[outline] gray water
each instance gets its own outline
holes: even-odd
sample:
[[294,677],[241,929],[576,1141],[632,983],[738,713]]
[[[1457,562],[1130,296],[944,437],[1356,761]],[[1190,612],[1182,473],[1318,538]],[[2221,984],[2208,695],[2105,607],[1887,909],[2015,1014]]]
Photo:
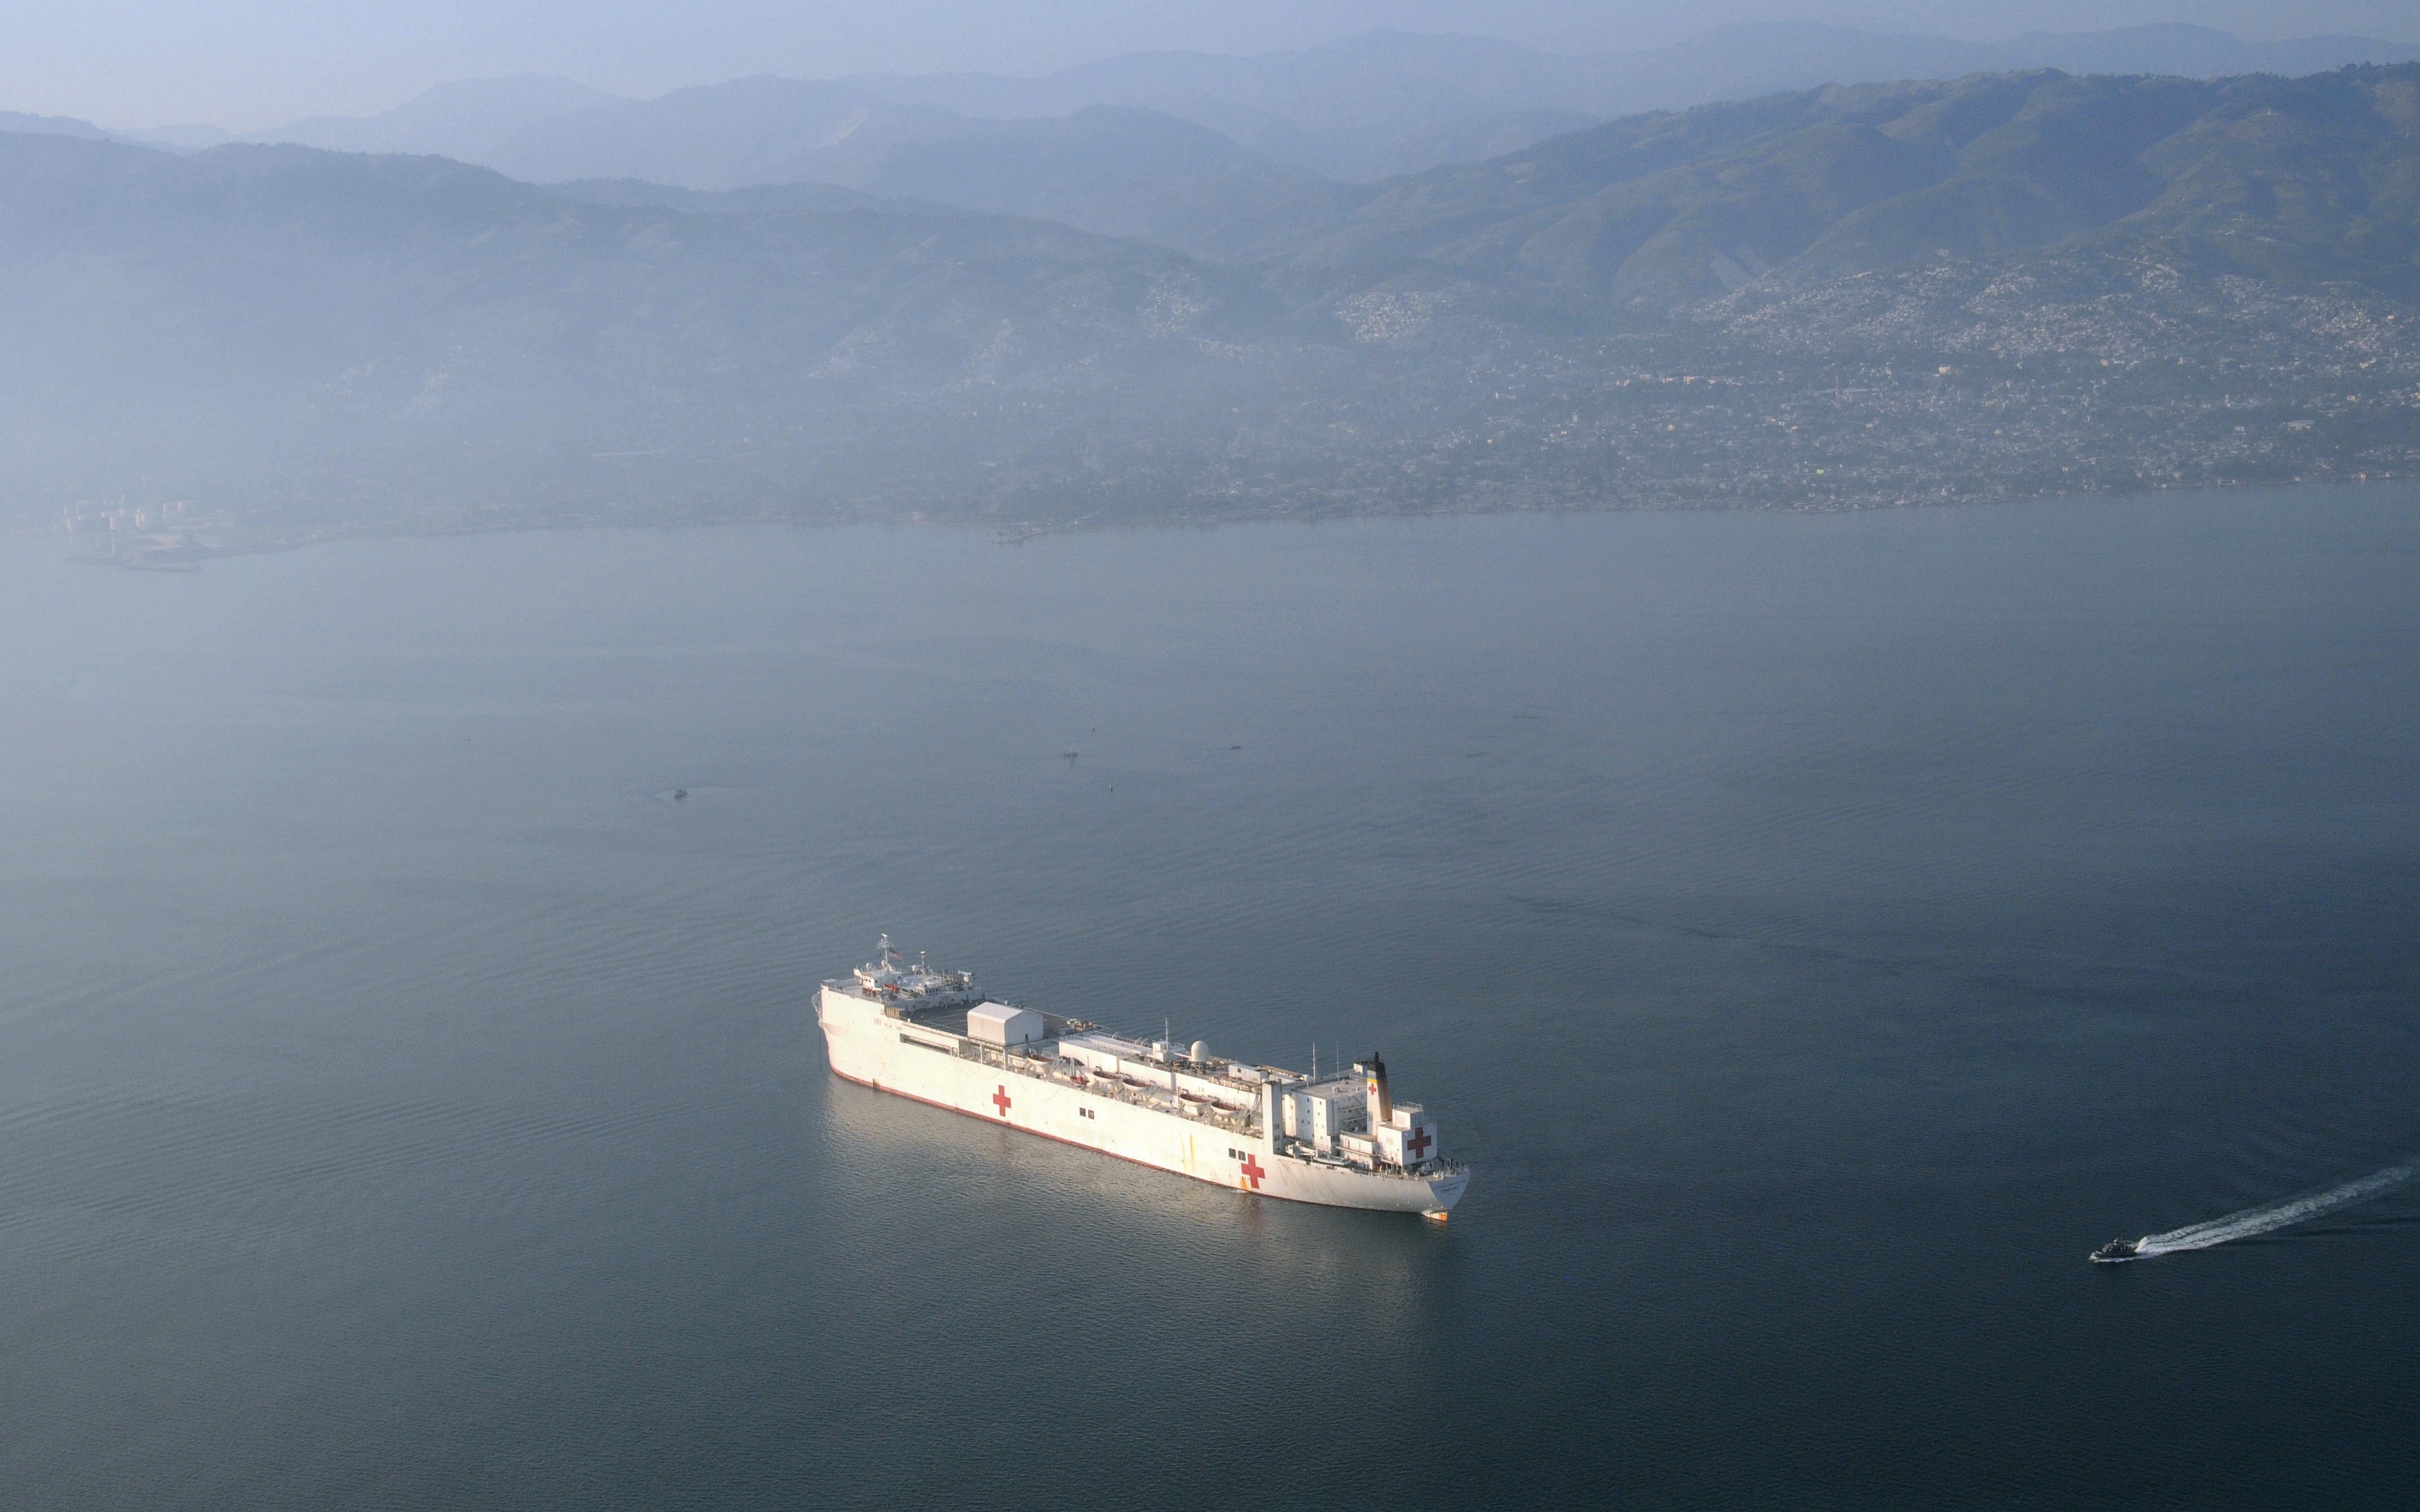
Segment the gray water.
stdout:
[[[2420,1202],[2407,1188],[2304,1226],[2144,1266],[2088,1266],[2086,1249],[2353,1179],[2420,1151],[2420,494],[2376,487],[1877,515],[1497,518],[1061,535],[1005,549],[974,533],[901,529],[547,534],[344,544],[160,575],[68,565],[56,542],[0,547],[0,1496],[10,1507],[1271,1507],[1295,1505],[2255,1506],[2399,1500],[2419,1470]],[[808,996],[887,932],[1012,996],[1283,1064],[1378,1051],[1479,1176],[1450,1226],[1254,1201],[839,1083],[826,1072]]]

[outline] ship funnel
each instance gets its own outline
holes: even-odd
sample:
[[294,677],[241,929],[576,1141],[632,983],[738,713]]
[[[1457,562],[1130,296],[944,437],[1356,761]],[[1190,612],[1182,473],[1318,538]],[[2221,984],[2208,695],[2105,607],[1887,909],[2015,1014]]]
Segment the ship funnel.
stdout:
[[1393,1112],[1386,1068],[1382,1058],[1374,1052],[1364,1066],[1370,1128],[1373,1132],[1391,1121]]
[[1189,1058],[1194,1064],[1199,1065],[1204,1062],[1209,1058],[1206,1041],[1197,1040],[1190,1044]]

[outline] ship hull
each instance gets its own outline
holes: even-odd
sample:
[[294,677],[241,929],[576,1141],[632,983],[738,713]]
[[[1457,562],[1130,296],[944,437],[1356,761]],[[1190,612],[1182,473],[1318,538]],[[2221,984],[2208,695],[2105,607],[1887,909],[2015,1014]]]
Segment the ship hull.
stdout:
[[827,987],[816,997],[830,1069],[845,1080],[1016,1130],[1253,1195],[1328,1206],[1409,1212],[1442,1218],[1463,1194],[1468,1179],[1463,1172],[1426,1174],[1376,1171],[1274,1151],[1261,1130],[1239,1132],[1004,1068],[1001,1059],[971,1059],[937,1041],[943,1039],[885,1015],[878,1004]]

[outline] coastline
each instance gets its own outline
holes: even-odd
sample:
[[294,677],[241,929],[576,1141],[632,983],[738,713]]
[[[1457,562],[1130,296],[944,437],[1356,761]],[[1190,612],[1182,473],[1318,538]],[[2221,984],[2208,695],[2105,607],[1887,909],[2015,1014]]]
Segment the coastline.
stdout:
[[[774,526],[806,529],[878,525],[992,532],[995,546],[1022,546],[1047,536],[1117,530],[1191,530],[1245,525],[1462,518],[1504,516],[1579,516],[1626,514],[1703,514],[1820,516],[2098,501],[2113,503],[2190,493],[2233,493],[2265,488],[2408,486],[2420,482],[2420,475],[2388,472],[2345,473],[2328,470],[2315,475],[2043,493],[2006,489],[1921,497],[1875,495],[1764,502],[1663,499],[1590,504],[1498,502],[1465,508],[1362,508],[1237,510],[1065,519],[1004,519],[946,513],[768,514],[668,520],[574,517],[442,525],[365,522],[357,527],[331,526],[252,532],[234,528],[149,533],[131,548],[114,543],[72,551],[60,560],[73,564],[147,572],[191,573],[214,561],[291,552],[338,543],[605,530],[672,531]],[[84,544],[92,533],[21,526],[0,537]]]

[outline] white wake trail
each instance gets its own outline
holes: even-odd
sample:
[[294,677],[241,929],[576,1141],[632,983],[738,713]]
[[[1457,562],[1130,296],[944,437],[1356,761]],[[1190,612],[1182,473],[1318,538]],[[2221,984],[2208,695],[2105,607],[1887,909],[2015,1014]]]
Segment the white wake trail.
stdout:
[[2205,1248],[2269,1232],[2306,1220],[2332,1210],[2366,1199],[2412,1180],[2420,1165],[2407,1164],[2390,1167],[2327,1190],[2145,1237],[2139,1242],[2134,1257],[2147,1258],[2161,1255]]

